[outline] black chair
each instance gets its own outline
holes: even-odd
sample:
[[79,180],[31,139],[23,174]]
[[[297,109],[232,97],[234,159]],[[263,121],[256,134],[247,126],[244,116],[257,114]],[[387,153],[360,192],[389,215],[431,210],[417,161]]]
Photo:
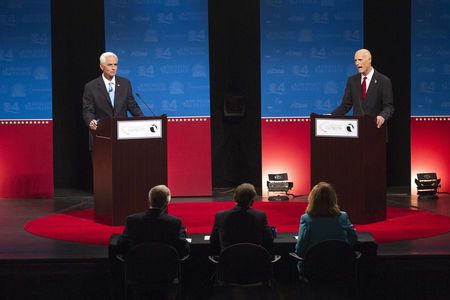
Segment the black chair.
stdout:
[[300,279],[305,283],[314,287],[320,287],[321,289],[327,287],[333,288],[347,295],[357,293],[358,281],[358,275],[357,260],[361,257],[361,253],[353,250],[352,246],[346,242],[338,240],[326,240],[310,247],[306,252],[304,257],[300,257],[296,254],[292,252],[289,254],[301,262]]
[[209,256],[210,261],[216,264],[215,284],[216,288],[220,291],[219,295],[226,299],[253,299],[272,298],[274,281],[273,270],[273,263],[277,262],[282,256],[276,255],[272,256],[265,248],[257,244],[245,243],[238,243],[224,249],[219,256]]
[[169,245],[161,243],[142,243],[130,249],[124,258],[120,254],[117,257],[119,261],[123,262],[125,271],[125,278],[126,299],[176,299],[180,288],[180,282],[181,262],[187,259],[188,256],[180,259],[177,250],[173,247]]

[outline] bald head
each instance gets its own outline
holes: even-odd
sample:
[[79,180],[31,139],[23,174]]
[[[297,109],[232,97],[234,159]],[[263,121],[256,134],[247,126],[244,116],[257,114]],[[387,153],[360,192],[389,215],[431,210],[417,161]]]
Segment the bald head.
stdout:
[[354,59],[355,65],[359,73],[365,76],[369,74],[372,69],[372,57],[370,51],[366,49],[361,49],[357,51],[356,50],[354,57]]

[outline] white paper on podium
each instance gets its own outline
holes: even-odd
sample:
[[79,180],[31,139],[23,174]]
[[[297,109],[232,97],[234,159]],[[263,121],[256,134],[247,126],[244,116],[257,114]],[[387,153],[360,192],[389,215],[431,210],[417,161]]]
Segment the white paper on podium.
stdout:
[[316,128],[315,137],[333,137],[354,138],[359,138],[358,129],[358,119],[336,119],[320,118],[315,118],[316,123],[315,130]]
[[162,120],[158,119],[153,120],[131,120],[117,121],[117,140],[136,139],[141,139],[162,138]]

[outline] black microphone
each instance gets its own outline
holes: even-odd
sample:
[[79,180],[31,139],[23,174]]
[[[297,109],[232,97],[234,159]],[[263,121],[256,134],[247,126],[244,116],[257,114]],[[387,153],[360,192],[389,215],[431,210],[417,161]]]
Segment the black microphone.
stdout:
[[136,92],[135,94],[151,113],[153,116],[156,116],[149,106],[147,104],[140,95]]

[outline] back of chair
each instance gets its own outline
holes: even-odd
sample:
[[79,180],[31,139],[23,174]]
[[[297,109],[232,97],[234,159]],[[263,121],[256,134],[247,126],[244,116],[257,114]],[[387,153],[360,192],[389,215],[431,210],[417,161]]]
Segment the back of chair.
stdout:
[[178,253],[175,248],[169,245],[161,243],[143,243],[131,248],[125,258],[125,277],[127,284],[133,284],[144,285],[148,284],[153,285],[159,285],[172,284],[179,275],[180,261]]
[[336,283],[341,282],[347,282],[356,279],[357,273],[357,258],[352,246],[343,241],[337,240],[326,240],[328,241],[321,242],[309,248],[304,257],[303,266],[303,275],[310,281],[332,282]]
[[273,277],[273,269],[271,260],[271,256],[267,250],[260,245],[248,243],[238,243],[224,249],[220,255],[217,271],[218,280],[225,283],[238,284],[243,284],[268,283]]

